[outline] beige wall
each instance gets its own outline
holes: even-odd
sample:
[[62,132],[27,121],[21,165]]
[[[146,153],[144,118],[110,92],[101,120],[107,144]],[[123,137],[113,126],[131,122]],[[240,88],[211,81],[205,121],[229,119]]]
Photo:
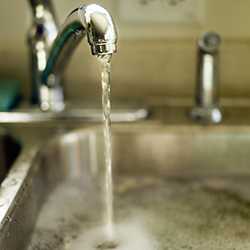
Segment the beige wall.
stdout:
[[[117,0],[104,0],[102,1],[94,1],[104,5],[111,11],[119,26],[120,41],[118,54],[114,56],[112,80],[114,96],[142,96],[149,95],[189,96],[193,94],[195,79],[196,55],[196,39],[203,31],[212,30],[220,32],[224,39],[221,51],[221,93],[225,96],[250,96],[250,0],[204,0],[206,6],[203,23],[190,25],[175,25],[137,24],[121,21],[117,12]],[[2,0],[0,4],[0,77],[17,78],[21,80],[24,94],[29,95],[29,83],[28,52],[25,40],[30,21],[30,13],[27,1],[23,0]],[[78,49],[67,71],[67,77],[66,90],[69,97],[77,97],[98,95],[100,90],[99,77],[95,59],[91,57],[87,45],[83,44]],[[53,0],[62,23],[67,13],[81,1],[77,0]]]

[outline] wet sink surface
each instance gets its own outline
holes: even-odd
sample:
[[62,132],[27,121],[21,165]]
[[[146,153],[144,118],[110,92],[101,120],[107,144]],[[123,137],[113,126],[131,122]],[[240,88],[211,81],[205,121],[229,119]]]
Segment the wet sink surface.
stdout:
[[[250,128],[243,131],[232,128],[222,128],[202,129],[198,127],[184,128],[179,127],[175,128],[168,127],[164,129],[150,128],[144,130],[138,129],[125,130],[120,128],[113,128],[113,146],[115,226],[118,249],[125,250],[135,250],[142,249],[146,250],[209,249],[217,250],[250,249],[250,173],[249,164]],[[26,177],[25,198],[19,197],[22,201],[20,207],[16,207],[11,216],[11,220],[22,224],[20,231],[12,231],[11,222],[7,223],[9,227],[9,237],[1,238],[0,245],[4,250],[16,249],[17,244],[24,246],[18,249],[37,250],[88,250],[95,249],[101,242],[100,233],[103,228],[103,215],[104,211],[102,186],[103,174],[103,144],[101,131],[80,130],[62,136],[50,142],[36,157],[30,167],[30,173]],[[15,233],[21,234],[25,231],[27,236],[20,238],[15,237]],[[22,243],[22,239],[27,239],[28,244]],[[33,231],[31,224],[36,225]],[[26,210],[28,215],[24,216]]]
[[[190,249],[249,249],[250,225],[250,206],[227,193],[213,190],[197,181],[177,181],[160,178],[155,179],[148,177],[122,177],[116,185],[115,205],[116,217],[116,236],[120,245],[117,249],[135,250],[140,249],[148,250],[161,249],[167,250]],[[91,191],[87,192],[79,188],[83,185],[69,182],[58,187],[50,196],[43,208],[28,250],[45,250],[50,249],[58,250],[71,249],[75,250],[90,249],[95,249],[101,241],[98,236],[102,230],[101,215],[102,208]]]

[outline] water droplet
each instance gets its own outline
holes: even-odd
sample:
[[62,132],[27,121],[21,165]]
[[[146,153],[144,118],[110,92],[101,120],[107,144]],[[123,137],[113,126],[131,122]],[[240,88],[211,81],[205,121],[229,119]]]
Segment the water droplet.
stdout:
[[118,244],[115,242],[111,241],[108,241],[104,242],[100,244],[98,244],[96,248],[100,250],[106,250],[113,249],[117,248]]
[[10,222],[12,221],[12,218],[9,216],[7,216],[6,219],[9,223]]
[[17,180],[16,179],[12,179],[9,181],[9,185],[12,186],[17,184]]
[[6,206],[4,205],[8,202],[6,201],[0,201],[0,207]]

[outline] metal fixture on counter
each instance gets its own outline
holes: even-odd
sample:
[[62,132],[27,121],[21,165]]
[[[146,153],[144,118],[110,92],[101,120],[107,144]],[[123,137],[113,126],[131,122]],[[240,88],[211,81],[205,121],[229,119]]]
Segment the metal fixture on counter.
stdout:
[[207,32],[201,37],[198,42],[198,64],[197,81],[195,97],[195,105],[191,112],[191,116],[194,120],[199,121],[206,124],[215,124],[220,123],[222,119],[222,115],[221,111],[219,107],[219,71],[218,67],[219,57],[219,48],[221,43],[221,39],[218,33],[212,32]]
[[33,96],[33,100],[38,100],[41,110],[46,111],[63,111],[65,104],[63,90],[61,82],[61,76],[65,66],[68,62],[70,56],[81,40],[86,36],[91,49],[92,54],[96,56],[100,56],[108,54],[113,54],[117,48],[117,35],[115,26],[109,13],[102,7],[95,4],[83,5],[71,12],[67,19],[65,24],[59,34],[57,30],[56,20],[52,6],[49,0],[30,0],[31,6],[33,10],[34,22],[29,38],[30,43],[32,50],[32,71],[34,86],[38,89],[34,94],[38,96]]
[[[41,74],[45,69],[48,57],[49,51],[51,48],[54,41],[58,34],[58,24],[53,6],[50,0],[29,0],[33,15],[33,22],[28,34],[28,42],[30,50],[30,59],[31,69],[32,83],[31,94],[32,92],[31,100],[32,104],[39,104],[45,98],[41,86]],[[50,88],[50,95],[56,96],[62,91],[57,88]]]

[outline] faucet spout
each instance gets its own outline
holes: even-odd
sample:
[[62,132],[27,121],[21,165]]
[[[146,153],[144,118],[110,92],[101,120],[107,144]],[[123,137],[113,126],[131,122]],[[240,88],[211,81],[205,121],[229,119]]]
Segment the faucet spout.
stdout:
[[78,9],[78,15],[80,18],[85,30],[86,30],[89,44],[90,44],[93,55],[101,56],[109,54],[113,54],[117,49],[117,34],[116,29],[111,16],[109,14],[104,8],[95,4],[92,4],[87,6],[83,6]]
[[[43,91],[45,94],[42,95],[46,98],[41,99],[41,107],[43,111],[50,110],[59,111],[64,108],[64,104],[62,88],[59,83],[60,83],[59,79],[62,72],[68,62],[71,55],[81,40],[86,36],[91,49],[92,54],[96,56],[103,56],[108,54],[112,55],[117,49],[117,32],[111,16],[103,7],[95,4],[91,4],[89,5],[83,5],[71,12],[66,21],[61,31],[55,40],[50,51],[45,69],[42,74],[41,82]],[[52,88],[57,89],[57,95],[51,98],[49,89]]]

